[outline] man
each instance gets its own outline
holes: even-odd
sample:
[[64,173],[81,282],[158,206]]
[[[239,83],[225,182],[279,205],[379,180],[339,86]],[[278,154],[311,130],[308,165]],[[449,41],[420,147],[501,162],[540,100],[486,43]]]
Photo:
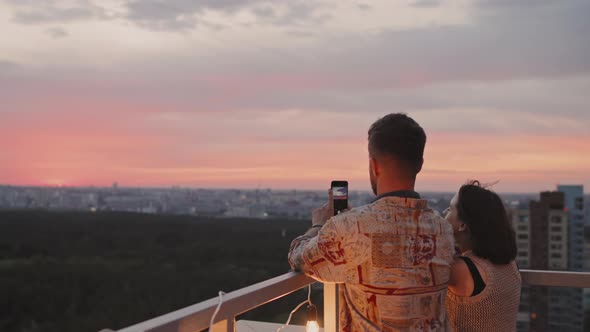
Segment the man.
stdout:
[[319,281],[341,283],[339,319],[340,331],[447,331],[444,304],[450,268],[454,253],[454,243],[451,225],[427,207],[427,201],[414,191],[416,176],[422,168],[426,136],[423,129],[412,119],[404,114],[397,113],[387,115],[374,123],[368,131],[369,169],[371,185],[377,198],[371,203],[334,216],[331,191],[328,203],[312,212],[312,226],[305,234],[293,240],[289,253],[289,261],[293,269],[301,271]]

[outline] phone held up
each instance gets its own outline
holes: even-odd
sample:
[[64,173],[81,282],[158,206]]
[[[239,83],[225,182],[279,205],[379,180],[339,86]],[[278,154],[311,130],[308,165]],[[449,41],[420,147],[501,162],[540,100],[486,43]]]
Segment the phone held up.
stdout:
[[348,208],[348,181],[331,181],[331,188],[333,195],[334,215],[337,215],[343,211]]

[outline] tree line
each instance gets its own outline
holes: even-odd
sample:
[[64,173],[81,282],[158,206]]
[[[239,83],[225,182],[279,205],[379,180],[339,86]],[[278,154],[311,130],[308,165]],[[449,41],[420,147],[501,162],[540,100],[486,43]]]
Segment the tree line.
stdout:
[[[0,210],[0,331],[28,332],[83,331],[96,332],[104,328],[119,329],[217,296],[219,290],[229,292],[287,272],[289,268],[286,257],[291,240],[305,231],[309,223],[301,220],[269,219],[222,219],[182,216],[151,215],[110,212],[95,213],[34,210]],[[246,314],[242,318],[255,320],[284,322],[290,310],[307,296],[301,291],[292,295]]]

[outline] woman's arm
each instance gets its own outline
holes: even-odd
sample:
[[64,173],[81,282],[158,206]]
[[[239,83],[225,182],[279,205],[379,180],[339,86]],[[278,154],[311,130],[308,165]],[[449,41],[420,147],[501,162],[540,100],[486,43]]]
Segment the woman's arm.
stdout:
[[456,258],[451,266],[451,274],[448,287],[451,292],[458,296],[467,297],[471,296],[473,292],[474,286],[474,282],[468,267],[466,263],[462,259]]

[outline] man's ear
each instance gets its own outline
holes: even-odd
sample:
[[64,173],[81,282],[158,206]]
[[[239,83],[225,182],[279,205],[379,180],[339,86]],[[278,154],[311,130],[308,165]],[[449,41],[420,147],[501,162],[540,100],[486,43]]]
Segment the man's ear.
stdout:
[[370,157],[370,164],[371,170],[374,176],[378,176],[380,173],[380,169],[379,165],[377,161],[374,157]]
[[418,174],[421,170],[423,166],[424,161],[423,157],[417,166],[416,169],[416,174]]

